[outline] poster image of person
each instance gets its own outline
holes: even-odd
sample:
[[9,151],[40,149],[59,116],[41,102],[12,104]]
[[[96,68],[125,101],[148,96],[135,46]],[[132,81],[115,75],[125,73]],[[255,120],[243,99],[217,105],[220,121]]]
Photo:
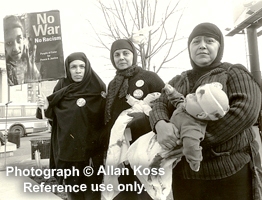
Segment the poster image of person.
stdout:
[[9,15],[4,18],[4,34],[6,62],[6,66],[9,86],[21,84],[61,79],[65,77],[64,59],[62,41],[60,18],[60,12],[56,10],[55,10],[41,12],[27,13],[19,15]]
[[26,36],[25,31],[24,20],[23,16],[9,15],[4,18],[4,40],[5,48],[6,66],[8,79],[8,83],[10,86],[17,85],[25,83],[38,81],[40,78],[40,73],[36,65],[35,60],[36,45],[32,46],[31,47],[30,42]]

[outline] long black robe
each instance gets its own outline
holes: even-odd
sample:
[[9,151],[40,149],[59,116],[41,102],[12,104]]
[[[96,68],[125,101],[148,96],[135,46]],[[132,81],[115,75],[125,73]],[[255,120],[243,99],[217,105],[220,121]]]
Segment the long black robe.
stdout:
[[[45,112],[45,116],[50,119],[52,126],[51,143],[50,164],[50,168],[55,169],[67,168],[69,161],[71,164],[78,162],[83,162],[87,163],[91,157],[95,157],[95,154],[98,154],[100,148],[99,145],[98,140],[104,125],[104,116],[105,96],[104,96],[106,89],[105,85],[98,75],[93,71],[89,62],[84,53],[72,53],[65,61],[67,77],[58,81],[57,85],[55,86],[53,94],[47,97],[49,103],[49,107]],[[86,64],[85,76],[81,82],[74,82],[71,77],[69,70],[69,63],[74,60],[83,60]],[[78,103],[81,99],[84,105]]]

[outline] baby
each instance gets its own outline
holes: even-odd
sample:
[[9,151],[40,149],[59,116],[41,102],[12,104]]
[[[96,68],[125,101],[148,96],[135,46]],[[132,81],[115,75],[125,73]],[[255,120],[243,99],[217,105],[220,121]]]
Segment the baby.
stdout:
[[[202,160],[202,153],[200,143],[203,139],[205,134],[205,131],[208,120],[215,120],[219,119],[225,115],[229,108],[229,103],[228,98],[224,91],[222,91],[222,85],[219,83],[211,83],[199,87],[194,94],[190,94],[185,97],[174,89],[173,87],[167,84],[163,90],[167,95],[169,100],[176,108],[170,120],[178,128],[179,132],[177,138],[181,140],[183,145],[183,153],[192,170],[199,171],[200,163]],[[173,150],[167,150],[162,148],[157,141],[157,135],[152,131],[139,137],[129,148],[127,154],[128,161],[133,169],[138,166],[146,170],[157,170],[158,173],[154,174],[153,173],[147,174],[135,174],[141,182],[152,199],[167,199],[172,189],[172,173],[173,167],[182,159],[170,157],[167,155]],[[136,103],[132,105],[134,106],[144,105],[144,102],[139,102],[135,99]],[[160,170],[165,171],[162,175]]]
[[208,120],[217,120],[221,118],[228,112],[229,108],[229,102],[228,98],[226,94],[222,89],[222,84],[215,82],[212,83],[203,85],[198,87],[195,93],[189,94],[184,98],[182,94],[178,93],[175,88],[168,84],[165,85],[164,90],[167,95],[169,100],[176,108],[171,117],[170,121],[175,124],[179,131],[179,136],[176,137],[181,140],[183,145],[183,153],[192,170],[199,171],[200,165],[201,160],[202,162],[202,148],[199,143],[204,139],[206,128]]

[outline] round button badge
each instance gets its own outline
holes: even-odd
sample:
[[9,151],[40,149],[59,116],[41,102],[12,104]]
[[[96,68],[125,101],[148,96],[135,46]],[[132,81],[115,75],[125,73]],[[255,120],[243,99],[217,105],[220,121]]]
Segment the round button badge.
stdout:
[[143,91],[141,89],[137,89],[133,92],[133,96],[136,98],[141,98],[143,95]]
[[86,103],[86,100],[83,98],[79,98],[76,103],[79,107],[83,107]]
[[144,84],[144,80],[138,80],[136,83],[137,88],[138,87],[142,87]]

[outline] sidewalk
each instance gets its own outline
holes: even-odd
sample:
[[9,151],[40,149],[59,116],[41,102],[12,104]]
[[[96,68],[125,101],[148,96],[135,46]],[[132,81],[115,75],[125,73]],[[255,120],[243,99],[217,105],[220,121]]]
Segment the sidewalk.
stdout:
[[[37,168],[36,160],[32,160],[31,155],[27,152],[30,152],[30,148],[24,144],[20,148],[14,151],[14,155],[6,157],[7,158],[1,157],[0,160],[0,182],[1,180],[0,189],[0,200],[9,200],[7,199],[14,200],[36,200],[34,199],[41,200],[61,200],[61,198],[51,192],[31,192],[25,188],[29,187],[34,191],[34,185],[38,185],[36,186],[37,188],[39,184],[27,176],[15,176],[14,173],[10,174],[7,173],[6,167],[17,167],[17,169],[29,169],[32,167]],[[49,159],[41,159],[40,162],[42,167],[46,167],[49,166]],[[27,140],[23,143],[29,143]]]
[[[5,165],[1,166],[0,177],[1,182],[0,191],[0,200],[8,200],[6,199],[15,200],[32,200],[30,199],[44,200],[48,199],[49,200],[61,200],[61,198],[60,198],[51,192],[25,192],[25,184],[32,184],[32,189],[34,184],[35,185],[40,185],[34,181],[30,178],[26,176],[16,176],[12,174],[8,176],[6,175],[8,174],[6,170],[4,170],[4,166]],[[15,164],[16,165],[8,165],[8,167],[13,167],[17,166],[18,169],[28,169],[32,167],[36,167],[36,161],[34,160],[28,159]],[[42,166],[48,166],[50,160],[46,159],[42,159],[41,162]],[[12,157],[13,160],[16,157]],[[11,157],[7,158],[10,159]]]
[[6,199],[15,200],[36,200],[34,199],[41,200],[61,200],[61,198],[50,192],[34,192],[30,193],[28,192],[24,192],[24,184],[26,184],[30,183],[33,185],[38,185],[38,184],[28,177],[16,177],[12,175],[7,177],[5,171],[0,171],[0,178],[1,182],[0,193],[0,200],[8,200]]

